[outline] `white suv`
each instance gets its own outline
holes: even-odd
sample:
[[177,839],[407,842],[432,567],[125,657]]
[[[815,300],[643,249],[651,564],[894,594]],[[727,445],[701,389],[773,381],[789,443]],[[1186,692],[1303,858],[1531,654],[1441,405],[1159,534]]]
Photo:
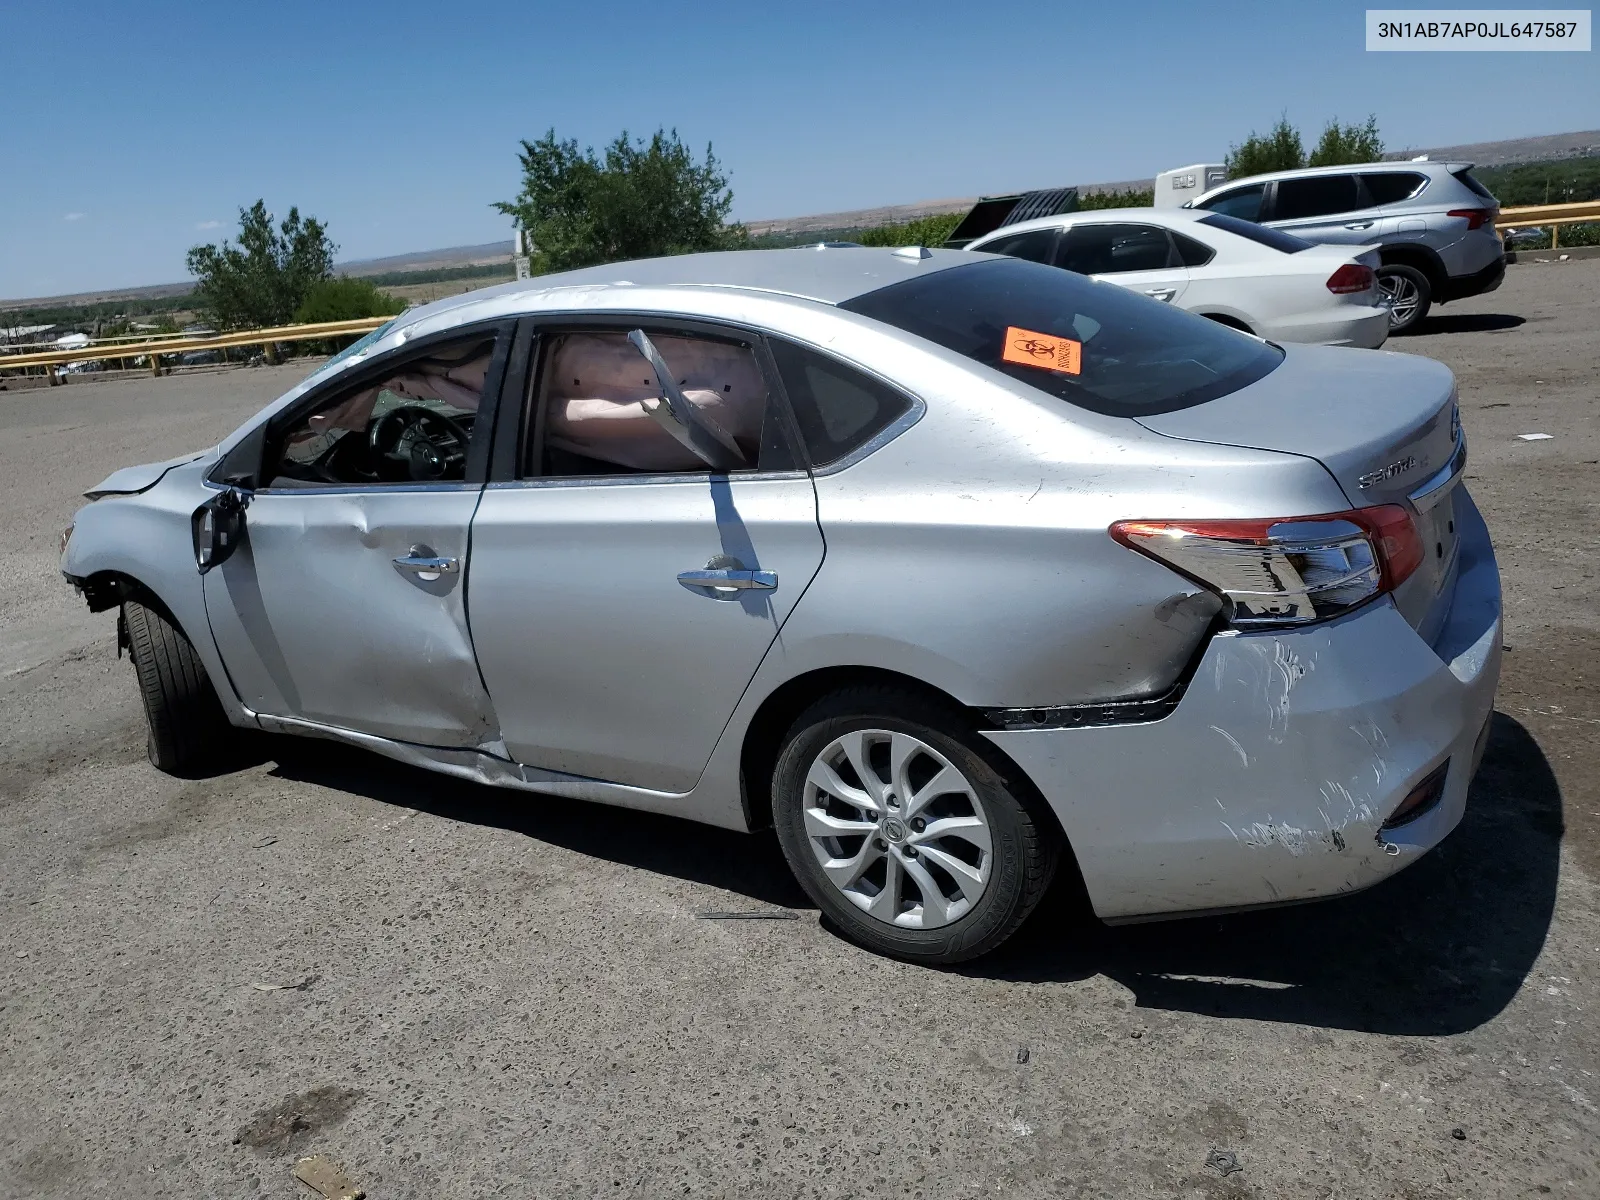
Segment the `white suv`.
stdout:
[[1471,175],[1471,163],[1391,162],[1288,171],[1234,180],[1201,195],[1187,205],[1283,229],[1311,242],[1375,246],[1380,250],[1379,283],[1391,313],[1391,333],[1412,329],[1425,317],[1431,305],[1490,291],[1501,284],[1505,267],[1504,245],[1494,226],[1500,209],[1494,196]]

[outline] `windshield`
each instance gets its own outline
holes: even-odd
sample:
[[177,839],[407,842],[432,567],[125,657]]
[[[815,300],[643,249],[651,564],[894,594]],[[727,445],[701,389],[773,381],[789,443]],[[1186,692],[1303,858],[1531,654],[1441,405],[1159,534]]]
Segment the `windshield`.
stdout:
[[330,358],[324,367],[330,367],[363,353],[387,334],[394,326],[395,322],[391,320],[378,328],[368,333],[352,344]]
[[1264,377],[1283,360],[1283,351],[1262,341],[1123,289],[1056,268],[1006,257],[934,273],[865,294],[839,306],[925,338],[1060,399],[1099,413],[1125,417],[1154,415],[1194,406],[1237,390]]

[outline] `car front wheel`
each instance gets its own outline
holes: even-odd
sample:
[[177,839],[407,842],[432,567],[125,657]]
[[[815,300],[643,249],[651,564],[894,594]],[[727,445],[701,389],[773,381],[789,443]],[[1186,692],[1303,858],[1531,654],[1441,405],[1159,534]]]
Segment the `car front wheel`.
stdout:
[[168,774],[187,775],[219,762],[235,732],[227,719],[203,665],[186,635],[163,611],[132,599],[123,604],[122,617],[147,719],[147,751],[151,764]]
[[1425,318],[1431,306],[1431,285],[1426,275],[1416,268],[1401,264],[1389,264],[1380,267],[1377,274],[1381,303],[1390,311],[1390,333],[1397,334],[1411,330]]
[[960,962],[990,952],[1012,935],[1045,894],[1056,866],[1058,837],[1048,815],[1034,810],[1026,783],[1010,778],[998,754],[985,750],[956,714],[908,689],[863,687],[834,693],[810,706],[791,727],[773,777],[774,817],[783,851],[797,878],[825,915],[862,946],[896,957],[935,964]]

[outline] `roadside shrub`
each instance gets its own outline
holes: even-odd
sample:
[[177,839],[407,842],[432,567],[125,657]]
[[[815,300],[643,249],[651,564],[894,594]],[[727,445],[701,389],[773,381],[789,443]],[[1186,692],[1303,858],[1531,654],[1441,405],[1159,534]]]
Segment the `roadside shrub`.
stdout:
[[846,239],[868,246],[892,247],[919,245],[936,247],[942,244],[963,218],[963,212],[927,217],[899,224],[890,224],[864,229]]
[[405,309],[405,302],[382,292],[370,280],[345,277],[337,277],[313,285],[304,300],[294,312],[294,323],[321,323],[397,314]]
[[1086,195],[1080,194],[1078,209],[1084,211],[1131,207],[1152,207],[1154,198],[1153,189],[1129,189],[1131,190],[1099,192]]

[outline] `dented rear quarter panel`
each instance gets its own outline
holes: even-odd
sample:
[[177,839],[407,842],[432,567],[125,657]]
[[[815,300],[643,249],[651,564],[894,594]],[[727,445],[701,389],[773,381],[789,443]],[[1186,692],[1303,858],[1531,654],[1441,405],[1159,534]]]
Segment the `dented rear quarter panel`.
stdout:
[[[1451,832],[1463,813],[1479,733],[1492,712],[1501,654],[1499,573],[1481,517],[1464,492],[1462,565],[1450,619],[1435,646],[1424,641],[1386,597],[1334,621],[1299,629],[1218,636],[1212,640],[1179,706],[1161,721],[1104,728],[993,732],[986,735],[1016,760],[1042,790],[1072,842],[1095,911],[1108,919],[1237,908],[1333,895],[1370,886],[1415,860]],[[1451,763],[1441,801],[1431,811],[1389,832],[1379,829],[1411,788],[1447,759]]]

